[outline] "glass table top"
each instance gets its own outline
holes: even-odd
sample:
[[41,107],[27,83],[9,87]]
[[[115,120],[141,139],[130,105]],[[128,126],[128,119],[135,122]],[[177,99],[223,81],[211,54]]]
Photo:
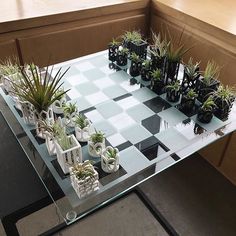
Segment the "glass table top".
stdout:
[[[223,137],[236,129],[236,106],[234,105],[229,117],[226,121],[221,120],[214,116],[210,124],[203,124],[196,119],[197,109],[189,114],[179,111],[179,102],[171,103],[166,100],[166,94],[158,95],[149,89],[149,83],[142,81],[140,76],[135,77],[135,84],[131,86],[128,67],[119,67],[109,62],[105,51],[54,65],[54,74],[61,68],[71,67],[64,79],[64,89],[71,88],[67,95],[67,101],[76,102],[80,113],[84,114],[92,123],[93,127],[106,134],[106,144],[118,148],[120,155],[120,168],[116,173],[107,174],[101,168],[101,159],[89,156],[87,143],[81,143],[82,148],[83,160],[92,160],[99,175],[99,190],[81,199],[77,195],[71,184],[69,175],[65,175],[58,164],[56,156],[49,156],[44,140],[36,137],[35,127],[27,125],[23,122],[20,111],[15,108],[12,98],[6,94],[0,89],[1,94],[21,126],[22,132],[14,133],[23,148],[31,143],[31,153],[38,152],[38,156],[28,154],[29,159],[66,222],[68,224],[78,219],[107,202],[178,162],[211,143]],[[60,194],[52,186],[46,171],[50,172],[58,185]],[[182,68],[179,69],[179,80],[183,77]]]

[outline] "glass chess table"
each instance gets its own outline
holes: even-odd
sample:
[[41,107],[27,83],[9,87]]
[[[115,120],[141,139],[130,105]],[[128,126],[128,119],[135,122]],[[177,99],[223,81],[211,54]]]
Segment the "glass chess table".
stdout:
[[[172,166],[195,152],[232,132],[236,129],[236,108],[235,103],[227,120],[220,120],[214,116],[210,124],[202,124],[196,118],[198,103],[192,113],[184,113],[179,110],[179,102],[171,103],[166,100],[166,94],[158,95],[149,89],[149,82],[142,81],[140,76],[133,78],[129,75],[129,65],[125,67],[119,67],[109,61],[107,51],[104,51],[54,65],[54,74],[61,67],[66,68],[71,67],[64,78],[64,89],[71,89],[67,94],[67,101],[76,102],[80,113],[84,114],[92,123],[95,128],[106,134],[106,145],[117,147],[120,153],[120,168],[116,173],[107,174],[101,169],[100,158],[89,157],[87,143],[81,143],[83,156],[83,160],[92,160],[98,171],[100,189],[93,193],[79,200],[79,198],[71,185],[69,175],[65,175],[61,169],[55,156],[49,156],[44,140],[36,137],[35,127],[26,125],[23,121],[21,112],[15,107],[12,98],[0,89],[1,94],[10,109],[21,126],[22,133],[15,134],[17,139],[24,149],[30,142],[32,153],[36,151],[40,154],[36,159],[34,155],[28,155],[29,159],[58,209],[66,224],[70,224],[128,191],[144,181]],[[60,198],[48,179],[44,169],[48,169],[60,188]],[[183,75],[181,66],[178,77],[181,81]],[[130,79],[136,83],[131,86]]]

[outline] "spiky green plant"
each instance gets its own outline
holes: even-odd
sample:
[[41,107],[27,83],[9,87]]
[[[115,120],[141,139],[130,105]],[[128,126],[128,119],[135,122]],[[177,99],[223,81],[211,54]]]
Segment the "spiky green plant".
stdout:
[[117,155],[117,149],[113,148],[109,148],[106,152],[106,156],[109,158],[115,159]]
[[208,99],[202,104],[201,108],[205,111],[212,111],[216,105],[211,95],[209,98],[208,96]]
[[102,143],[105,137],[104,133],[103,133],[100,131],[95,130],[95,133],[91,135],[90,139],[94,144],[98,143]]
[[188,99],[193,99],[197,97],[198,95],[195,91],[194,89],[190,89],[186,94],[185,97]]
[[62,149],[64,151],[65,151],[73,147],[74,145],[73,141],[72,143],[72,139],[71,137],[67,135],[65,131],[61,132],[56,136],[56,139],[58,143]]
[[161,70],[159,69],[157,69],[151,72],[151,76],[154,81],[160,81],[164,78],[162,78]]
[[78,110],[76,103],[77,102],[73,103],[69,102],[69,103],[63,105],[63,107],[64,115],[67,116],[77,112]]
[[142,63],[142,67],[146,70],[149,70],[151,66],[151,61],[146,59],[146,61],[145,59]]
[[162,41],[161,36],[161,35],[159,32],[158,35],[154,32],[152,30],[152,37],[154,45],[153,44],[153,48],[154,49],[150,50],[153,55],[158,57],[161,58],[165,56],[166,56],[167,52],[168,45],[170,44],[170,41],[169,43],[165,37]]
[[132,42],[138,44],[140,44],[142,41],[143,43],[142,36],[139,31],[135,31],[135,30],[133,31],[126,31],[124,35],[122,35],[122,39],[126,42]]
[[[39,71],[35,70],[30,64],[30,69],[32,76],[27,75],[26,71],[23,68],[21,71],[22,75],[22,79],[20,84],[13,82],[13,92],[20,98],[25,101],[30,102],[39,113],[44,110],[47,111],[51,104],[58,99],[62,95],[54,96],[59,91],[63,84],[61,81],[63,77],[69,69],[69,68],[65,70],[61,75],[62,68],[60,68],[54,77],[52,76],[53,66],[49,73],[49,67],[47,67],[44,77]],[[63,94],[69,91],[69,90],[64,91]]]
[[58,90],[54,95],[54,97],[57,97],[59,101],[64,95],[65,97],[64,88],[62,88]]
[[175,91],[179,91],[181,86],[179,80],[177,80],[173,82],[165,87],[167,89],[165,90]]
[[189,79],[194,79],[199,76],[200,72],[199,73],[199,68],[200,62],[198,62],[194,63],[192,58],[191,56],[187,64],[185,64],[185,73],[188,75]]
[[88,126],[88,122],[85,116],[81,114],[80,114],[76,116],[74,121],[76,125],[77,126],[81,129],[83,129]]
[[123,48],[120,50],[119,51],[120,54],[124,56],[127,56],[129,54],[129,50],[128,49],[124,47],[125,48]]
[[95,172],[94,168],[90,162],[86,162],[82,163],[79,163],[73,166],[72,169],[72,174],[76,176],[77,179],[82,180],[86,178],[86,177],[90,177],[93,178],[95,173]]
[[214,79],[218,79],[220,72],[221,68],[219,67],[215,61],[211,60],[207,62],[207,65],[204,72],[203,77],[203,81],[206,85],[210,85]]
[[130,60],[135,63],[138,63],[140,61],[140,57],[134,52],[132,52],[130,56]]
[[120,44],[120,42],[113,38],[111,42],[110,41],[109,46],[113,47],[114,46],[119,46]]
[[8,58],[0,64],[0,74],[4,76],[7,76],[15,74],[20,73],[21,70],[20,69],[18,62],[18,60],[15,61],[17,62],[13,62],[10,58]]
[[63,133],[65,129],[61,126],[60,122],[57,121],[52,124],[50,124],[44,120],[39,120],[39,125],[41,129],[47,132],[53,137],[58,137]]

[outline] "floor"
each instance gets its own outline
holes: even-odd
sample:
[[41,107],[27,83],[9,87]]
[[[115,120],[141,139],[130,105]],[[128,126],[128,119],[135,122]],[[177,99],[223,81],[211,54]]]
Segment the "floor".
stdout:
[[[188,236],[236,236],[236,188],[201,157],[196,154],[190,157],[141,185],[141,188],[152,202],[165,217],[174,228],[179,235]],[[138,235],[153,236],[163,236],[168,235],[140,200],[136,194],[129,194],[128,196],[101,210],[58,233],[54,236],[63,236],[80,235],[117,236],[123,235],[134,236]],[[52,204],[50,206],[18,221],[17,226],[20,235],[27,236],[38,235],[57,223],[59,219],[56,210]],[[0,226],[0,236],[2,231]]]

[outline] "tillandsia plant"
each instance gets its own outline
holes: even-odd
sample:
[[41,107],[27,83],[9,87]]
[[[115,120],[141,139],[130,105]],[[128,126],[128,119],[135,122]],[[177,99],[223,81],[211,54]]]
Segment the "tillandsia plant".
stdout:
[[151,72],[151,76],[154,81],[158,81],[162,80],[162,76],[161,71],[160,69],[157,69]]
[[140,62],[140,57],[134,52],[132,52],[130,56],[130,60],[133,62],[138,63]]
[[73,113],[77,113],[78,111],[78,109],[76,103],[77,102],[73,103],[69,102],[69,103],[63,105],[64,114],[66,117],[73,114]]
[[220,72],[221,68],[219,66],[215,61],[212,60],[207,62],[207,65],[203,74],[203,78],[202,81],[207,85],[211,85],[213,81],[218,79]]
[[116,148],[110,148],[108,149],[107,149],[105,153],[107,158],[112,159],[116,159],[117,155],[118,152]]
[[142,36],[139,31],[133,30],[135,31],[127,31],[124,33],[125,34],[121,36],[124,42],[125,46],[129,46],[130,41],[131,42],[136,43],[140,43],[144,40],[142,40]]
[[170,44],[170,41],[169,43],[165,37],[162,41],[161,37],[161,33],[156,34],[156,33],[152,31],[152,36],[153,44],[150,51],[151,53],[152,54],[158,57],[158,58],[162,58],[166,56],[167,52],[168,45]]
[[89,125],[89,124],[87,119],[84,115],[80,114],[75,117],[75,121],[74,121],[76,126],[77,126],[81,129],[83,129]]
[[65,129],[59,121],[54,122],[53,124],[49,124],[44,120],[40,120],[39,123],[40,127],[45,130],[45,131],[49,133],[50,136],[54,138],[62,136],[60,135],[65,132]]
[[95,134],[94,132],[90,137],[89,141],[88,142],[88,150],[90,155],[94,157],[99,157],[101,155],[102,151],[105,147],[105,134],[100,131],[95,130]]
[[112,40],[108,45],[112,47],[119,47],[120,46],[120,42],[114,38],[112,38]]
[[113,146],[108,146],[102,151],[101,158],[101,166],[104,172],[109,173],[111,173],[117,171],[119,168],[119,150],[116,148],[111,147]]
[[197,98],[198,94],[196,93],[194,89],[190,89],[184,96],[188,99],[193,99]]
[[105,138],[105,134],[100,131],[95,130],[95,133],[92,134],[90,138],[90,139],[94,144],[98,143],[102,143],[103,142]]
[[[46,72],[43,76],[39,71],[35,71],[33,66],[30,64],[30,69],[32,76],[27,75],[26,71],[23,68],[21,71],[22,75],[22,79],[20,84],[18,84],[13,82],[14,93],[20,98],[24,101],[27,101],[32,104],[38,113],[41,113],[41,111],[47,111],[54,101],[58,100],[61,95],[54,96],[61,88],[63,84],[62,79],[66,73],[69,69],[69,68],[65,70],[61,75],[62,68],[59,69],[55,76],[52,76],[53,68],[49,71],[49,67],[47,67]],[[69,89],[61,93],[64,94],[69,91]]]
[[72,166],[72,173],[70,174],[75,175],[76,178],[80,180],[83,180],[88,177],[93,178],[94,178],[95,172],[93,165],[92,166],[91,162],[88,161],[83,163],[79,163],[77,164]]
[[17,59],[14,59],[13,61],[9,58],[8,57],[5,61],[1,62],[0,67],[0,75],[7,76],[15,74],[20,72],[21,71],[19,65],[19,63]]
[[128,48],[122,47],[124,48],[119,49],[117,53],[117,56],[116,61],[118,66],[123,66],[127,65],[127,61],[129,52]]
[[108,46],[109,50],[108,56],[110,61],[114,62],[116,60],[117,54],[118,49],[120,45],[120,41],[119,43],[116,39],[113,38],[111,42],[110,42]]
[[216,106],[216,105],[212,97],[211,96],[202,104],[201,108],[205,111],[212,111]]
[[150,81],[151,77],[151,60],[145,59],[147,60],[144,60],[141,64],[141,72],[140,70],[142,80],[146,81]]
[[151,89],[156,93],[160,95],[163,91],[164,85],[164,81],[161,70],[160,69],[156,69],[154,70],[150,73],[151,81]]
[[132,52],[130,56],[131,63],[130,70],[130,75],[135,77],[136,76],[140,75],[141,65],[141,61],[139,56],[134,52]]
[[205,123],[209,123],[211,120],[213,116],[214,108],[215,110],[216,105],[212,97],[210,96],[202,105],[199,109],[198,111],[197,118],[200,122]]
[[56,139],[58,143],[62,149],[64,151],[65,151],[73,147],[74,146],[74,142],[73,144],[71,137],[66,134],[65,130],[62,131],[64,132],[60,132],[56,137]]
[[181,102],[181,110],[188,112],[188,111],[192,111],[193,107],[194,108],[196,97],[199,95],[192,89],[190,89],[187,93],[182,95]]
[[165,87],[165,88],[167,92],[167,100],[171,102],[177,102],[179,100],[180,96],[180,88],[181,88],[179,80],[177,80],[173,82]]

